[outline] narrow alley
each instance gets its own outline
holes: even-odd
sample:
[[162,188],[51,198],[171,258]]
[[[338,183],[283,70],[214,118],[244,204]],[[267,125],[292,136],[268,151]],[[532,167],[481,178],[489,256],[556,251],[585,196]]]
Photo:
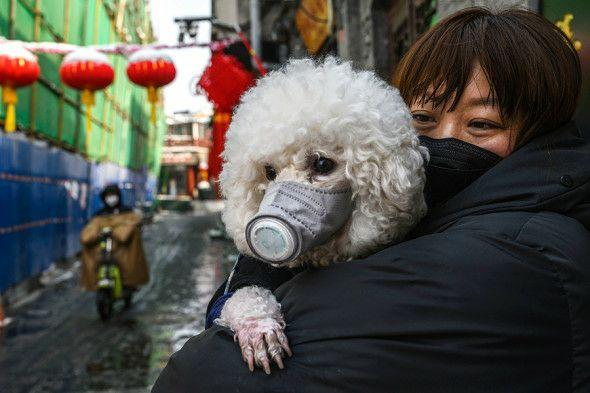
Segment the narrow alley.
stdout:
[[182,346],[186,340],[203,329],[205,311],[209,298],[230,270],[233,250],[231,242],[223,240],[210,240],[208,230],[216,227],[218,216],[215,205],[196,205],[194,213],[181,215],[172,213],[158,215],[153,223],[143,227],[144,246],[150,265],[152,281],[135,294],[131,310],[118,310],[113,319],[106,323],[101,321],[95,309],[94,294],[79,290],[77,269],[65,273],[52,284],[34,293],[34,298],[17,308],[14,320],[0,338],[0,389],[3,393],[64,392],[143,392],[148,391],[171,354]]

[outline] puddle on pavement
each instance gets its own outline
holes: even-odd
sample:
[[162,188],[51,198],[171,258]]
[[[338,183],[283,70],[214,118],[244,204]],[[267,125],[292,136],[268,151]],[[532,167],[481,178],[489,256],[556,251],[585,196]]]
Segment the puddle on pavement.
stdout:
[[150,362],[150,357],[152,349],[151,338],[146,334],[134,330],[134,334],[130,334],[126,335],[125,340],[121,342],[116,346],[110,346],[106,347],[90,359],[86,364],[85,370],[87,374],[85,380],[87,389],[108,389],[140,387],[146,386]]

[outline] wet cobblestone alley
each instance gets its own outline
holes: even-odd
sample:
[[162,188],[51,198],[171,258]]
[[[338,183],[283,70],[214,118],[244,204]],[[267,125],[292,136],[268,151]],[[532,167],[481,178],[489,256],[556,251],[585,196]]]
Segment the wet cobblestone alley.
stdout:
[[33,295],[34,299],[12,311],[13,322],[0,335],[0,393],[73,392],[145,392],[149,390],[171,354],[182,346],[188,339],[203,329],[205,311],[209,298],[231,268],[231,255],[234,251],[229,241],[209,239],[208,230],[215,227],[218,219],[217,206],[199,204],[192,213],[182,215],[170,213],[157,216],[154,222],[143,229],[144,246],[150,264],[151,282],[135,294],[133,307],[129,310],[117,312],[110,322],[101,322],[95,309],[94,294],[79,290],[77,268],[69,278],[41,289]]

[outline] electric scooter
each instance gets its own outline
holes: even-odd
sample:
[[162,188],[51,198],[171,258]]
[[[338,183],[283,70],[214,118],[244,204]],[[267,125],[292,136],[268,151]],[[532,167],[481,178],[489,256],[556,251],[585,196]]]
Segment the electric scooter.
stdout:
[[97,310],[102,321],[107,321],[113,316],[113,305],[118,300],[124,300],[125,309],[131,307],[133,290],[129,288],[124,287],[118,262],[116,260],[113,255],[113,248],[112,227],[104,227],[101,232],[100,246],[101,252],[101,259],[98,268],[98,277],[96,301]]

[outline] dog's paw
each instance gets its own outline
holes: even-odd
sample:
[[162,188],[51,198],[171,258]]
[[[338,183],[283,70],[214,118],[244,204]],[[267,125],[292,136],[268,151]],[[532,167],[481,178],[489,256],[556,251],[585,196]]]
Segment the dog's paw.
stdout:
[[222,309],[220,316],[215,322],[219,325],[229,327],[234,333],[234,339],[239,343],[244,361],[248,364],[250,370],[253,371],[255,365],[263,368],[266,373],[270,375],[270,364],[273,360],[281,369],[285,366],[282,360],[284,356],[292,354],[284,331],[285,325],[284,319],[280,311],[281,307],[272,293],[267,289],[255,286],[239,288],[226,302]]
[[285,325],[282,319],[276,319],[269,317],[260,319],[254,318],[246,318],[234,326],[234,340],[238,342],[240,347],[243,359],[248,365],[250,371],[254,371],[254,365],[263,368],[266,374],[270,374],[271,370],[270,365],[271,361],[274,361],[280,369],[284,368],[283,360],[284,355],[293,356],[287,338],[284,332]]

